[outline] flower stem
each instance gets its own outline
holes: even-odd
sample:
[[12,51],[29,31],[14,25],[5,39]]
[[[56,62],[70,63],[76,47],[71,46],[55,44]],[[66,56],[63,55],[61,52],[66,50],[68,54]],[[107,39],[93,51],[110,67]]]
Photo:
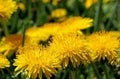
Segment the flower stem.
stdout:
[[11,26],[10,32],[13,32],[15,29],[18,22],[18,16],[19,18],[18,13],[17,11],[14,15],[11,23],[13,24],[11,24],[12,28]]
[[62,79],[65,79],[67,75],[68,71],[67,70],[63,70],[63,74],[64,73],[62,77]]
[[95,63],[91,62],[91,64],[95,74],[96,74],[97,78],[97,79],[101,79],[101,76],[99,72]]
[[7,23],[2,23],[3,28],[5,36],[8,36],[9,35],[8,26],[7,28]]
[[75,71],[74,70],[70,70],[70,72],[71,78],[69,79],[76,79],[75,75]]
[[113,20],[115,15],[116,15],[116,10],[118,10],[119,6],[119,2],[120,4],[119,0],[116,0],[114,7],[113,5],[114,9],[112,12],[112,14],[108,21],[106,25],[106,29],[109,30],[109,28]]
[[99,27],[100,21],[100,15],[102,8],[102,1],[104,0],[98,0],[98,4],[96,14],[95,12],[95,17],[94,22],[95,20],[94,25],[94,31],[97,31]]
[[11,76],[12,74],[12,73],[9,68],[5,68],[8,72]]
[[29,4],[28,7],[28,20],[30,21],[32,17],[32,0],[29,0],[28,3]]
[[106,63],[102,66],[105,72],[106,78],[106,79],[110,79],[109,74],[109,70],[107,64]]
[[28,72],[27,71],[23,71],[21,75],[21,79],[28,79]]
[[25,31],[28,25],[29,26],[30,26],[30,22],[32,18],[32,7],[31,3],[32,5],[32,0],[29,0],[28,3],[29,4],[28,7],[28,16],[25,22],[24,23],[22,33],[23,31],[22,36],[22,47],[24,47],[25,37]]
[[3,70],[1,68],[0,70],[3,76],[5,74]]
[[25,25],[23,25],[23,29],[22,38],[22,47],[24,47],[25,37]]
[[75,15],[77,15],[78,17],[79,13],[79,0],[75,0]]

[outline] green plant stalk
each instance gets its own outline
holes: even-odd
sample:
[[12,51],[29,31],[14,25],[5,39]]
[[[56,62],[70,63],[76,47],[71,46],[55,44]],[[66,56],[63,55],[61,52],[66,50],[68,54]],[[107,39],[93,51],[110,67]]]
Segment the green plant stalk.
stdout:
[[25,21],[26,24],[27,22],[28,26],[30,26],[30,22],[32,18],[32,0],[28,0],[28,11],[27,9],[28,13],[28,16]]
[[107,64],[106,63],[102,66],[103,68],[105,73],[106,79],[110,79],[109,74],[109,72]]
[[[39,3],[38,2],[38,6],[36,6],[37,11],[36,22],[38,26],[40,21],[41,23],[41,17],[40,19],[41,15],[40,17],[41,13],[42,12],[44,12],[44,7],[43,4]],[[43,10],[43,11],[42,11],[42,10]]]
[[75,0],[75,15],[79,15],[79,0]]
[[9,68],[5,68],[10,75],[13,75],[12,70],[11,72]]
[[71,78],[69,79],[76,79],[75,72],[74,70],[70,70],[70,74]]
[[42,23],[42,18],[40,18],[44,15],[42,14],[46,14],[45,8],[45,4],[42,4],[42,1],[38,3],[38,6],[36,6],[37,11],[35,12],[37,12],[36,16],[37,14],[36,19],[36,23],[37,25],[41,25],[42,24],[41,21]]
[[101,79],[101,76],[99,72],[95,63],[91,62],[91,64],[95,74],[96,74],[97,79]]
[[61,70],[58,70],[58,72],[56,76],[55,75],[55,79],[60,79],[62,72]]
[[62,79],[65,79],[67,75],[68,71],[69,70],[63,70],[63,74],[64,73],[62,77]]
[[[92,64],[90,64],[93,70],[95,75],[96,75],[97,79],[101,79],[101,76],[95,63],[91,61],[89,62]],[[92,60],[90,56],[88,55],[87,55],[89,60]]]
[[98,0],[98,4],[96,14],[95,12],[94,25],[94,31],[97,31],[100,24],[100,14],[101,12],[99,11],[102,11],[102,1],[104,0]]
[[116,14],[116,10],[118,10],[119,2],[120,4],[119,0],[116,0],[116,1],[113,12],[111,17],[108,21],[108,22],[106,26],[107,31],[114,17],[115,14],[116,16],[115,12]]
[[24,47],[25,37],[25,24],[23,27],[22,39],[22,47]]
[[16,12],[12,21],[12,26],[10,30],[10,32],[13,32],[14,31],[17,24],[18,18],[18,12]]
[[1,68],[0,70],[3,76],[5,74],[3,70]]
[[8,36],[9,34],[8,27],[7,26],[7,22],[5,23],[6,22],[2,23],[2,25],[4,32],[5,36]]
[[29,4],[28,7],[28,17],[24,23],[23,28],[22,32],[23,30],[22,37],[22,47],[24,47],[25,37],[25,31],[27,27],[27,26],[31,25],[29,23],[32,18],[32,7],[31,3],[32,5],[32,0],[29,0],[28,3]]
[[21,77],[21,79],[28,79],[28,75],[27,71],[23,71],[25,72],[22,72]]
[[86,29],[86,30],[85,34],[88,35],[90,34],[90,28]]
[[32,17],[32,0],[27,1],[29,2],[28,5],[29,3],[28,8],[28,21],[30,21]]
[[[14,13],[12,21],[11,24],[12,22],[11,26],[12,26],[10,30],[10,32],[13,32],[14,31],[17,24],[17,22],[19,17],[18,12],[18,10]],[[16,0],[17,5],[19,2],[19,0]]]

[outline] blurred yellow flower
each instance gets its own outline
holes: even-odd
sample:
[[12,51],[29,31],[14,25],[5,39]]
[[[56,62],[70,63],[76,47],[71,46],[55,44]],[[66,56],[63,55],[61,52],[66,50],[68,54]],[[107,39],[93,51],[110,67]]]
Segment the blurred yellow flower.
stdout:
[[[9,57],[15,52],[19,49],[18,48],[22,46],[22,35],[20,34],[13,34],[2,38],[1,42],[0,43],[0,53],[4,53],[4,55]],[[36,39],[34,42],[33,37],[30,37],[26,35],[24,41],[24,45],[35,45],[39,43],[36,43]],[[34,37],[34,39],[35,39],[35,38]]]
[[[80,30],[88,28],[92,26],[92,24],[93,20],[89,18],[83,18],[79,16],[77,16],[69,18],[62,22],[61,23],[62,28],[61,28],[59,32],[58,30],[58,33],[62,33],[75,32],[80,32]],[[82,33],[82,32],[81,31],[81,33]]]
[[82,62],[83,65],[83,63],[85,64],[89,62],[88,58],[87,57],[87,53],[85,49],[85,41],[84,36],[80,35],[76,33],[69,33],[67,34],[61,34],[54,36],[51,43],[50,44],[50,50],[54,51],[54,53],[58,53],[60,54],[59,58],[61,59],[63,68],[66,68],[70,62],[71,62],[74,68],[78,67]]
[[31,38],[31,43],[32,41],[35,45],[35,43],[38,44],[40,40],[40,39],[45,40],[47,39],[47,35],[43,33],[43,32],[39,30],[39,27],[35,27],[37,28],[31,28],[27,29],[25,35]]
[[61,0],[52,0],[52,5],[56,6]]
[[46,23],[48,24],[44,24],[43,27],[46,31],[48,34],[53,35],[57,32],[58,32],[61,27],[62,26],[58,23]]
[[84,29],[89,27],[93,24],[92,23],[93,20],[89,18],[84,18],[78,16],[74,17],[69,18],[61,23],[49,23],[45,24],[42,26],[34,28],[30,28],[26,30],[26,36],[30,37],[32,39],[30,40],[37,44],[41,41],[40,40],[46,41],[44,40],[46,40],[51,36],[53,36],[57,34],[62,34],[76,32],[80,34],[84,34],[80,31],[80,29]]
[[18,5],[18,8],[23,11],[27,10],[26,9],[26,7],[24,3],[20,2]]
[[16,71],[22,71],[20,72],[25,71],[29,72],[28,73],[28,77],[32,79],[36,79],[37,75],[39,78],[40,79],[42,79],[42,74],[45,74],[46,78],[49,79],[51,79],[49,78],[53,75],[51,74],[56,75],[57,71],[56,72],[56,68],[60,68],[61,66],[60,67],[60,62],[57,55],[53,54],[49,51],[47,51],[47,49],[37,45],[28,45],[30,46],[25,46],[20,50],[21,54],[17,55],[17,58],[15,59],[15,63],[12,65],[17,66],[15,70]]
[[0,21],[4,21],[10,18],[13,13],[14,12],[15,12],[17,8],[16,1],[10,0],[0,0]]
[[118,40],[118,36],[114,34],[111,30],[110,32],[101,31],[96,33],[95,33],[88,36],[87,41],[88,49],[90,52],[90,54],[92,61],[100,61],[101,59],[105,60],[106,58],[108,60],[110,64],[114,64],[118,63],[117,58],[118,60],[118,53],[120,46],[120,41]]
[[3,37],[1,42],[0,43],[0,53],[3,53],[4,51],[4,55],[9,56],[11,56],[16,49],[21,45],[22,41],[22,35],[18,35],[16,34],[14,35],[10,35],[6,37]]
[[51,13],[51,17],[54,18],[61,18],[66,16],[67,14],[67,13],[66,9],[62,8],[60,8],[53,10]]
[[68,27],[69,29],[69,27],[73,29],[77,29],[75,30],[79,29],[77,30],[81,29],[80,30],[88,28],[92,26],[93,19],[80,17],[81,16],[77,16],[69,18],[61,23],[61,25],[65,26],[63,27]]
[[59,23],[50,23],[46,24],[42,26],[34,28],[30,28],[26,31],[26,35],[30,37],[33,42],[34,40],[34,43],[38,44],[40,40],[43,40],[44,41],[48,39],[50,37],[48,36],[54,35],[54,32],[55,34],[58,30],[60,26]]
[[111,31],[108,33],[112,36],[114,36],[118,38],[119,40],[120,38],[120,31]]
[[49,0],[42,0],[43,3],[49,3],[51,1]]
[[4,55],[0,54],[0,70],[2,68],[9,67],[10,66],[10,62],[8,60]]
[[[98,0],[85,0],[85,6],[86,8],[90,8],[90,7],[98,2]],[[105,3],[109,2],[109,0],[103,0],[104,4]]]
[[99,1],[97,0],[85,0],[85,7],[88,8],[89,8],[93,5]]

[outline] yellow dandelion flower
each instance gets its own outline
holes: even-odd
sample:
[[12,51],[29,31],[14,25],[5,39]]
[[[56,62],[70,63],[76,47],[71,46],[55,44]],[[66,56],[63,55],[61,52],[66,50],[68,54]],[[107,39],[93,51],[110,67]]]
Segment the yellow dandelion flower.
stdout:
[[114,36],[118,38],[119,40],[120,38],[120,31],[111,31],[108,33],[112,36]]
[[40,31],[38,27],[34,28],[31,28],[27,29],[25,35],[29,37],[31,40],[31,42],[35,43],[33,44],[38,44],[40,40],[40,39],[45,40],[46,40],[48,35],[44,34],[41,30]]
[[46,24],[40,27],[35,28],[31,28],[26,31],[26,35],[30,37],[31,37],[31,38],[34,42],[38,44],[40,40],[47,40],[49,37],[50,36],[57,32],[60,26],[59,23],[49,23],[47,24]]
[[[11,35],[8,36],[4,37],[3,37],[0,43],[0,53],[4,53],[4,55],[9,57],[10,56],[16,51],[17,51],[20,46],[22,46],[22,35],[20,34],[15,34]],[[32,38],[28,36],[25,36],[24,43],[24,45],[32,45],[36,44]]]
[[52,0],[52,5],[56,6],[61,0]]
[[47,33],[46,29],[45,29],[42,27],[39,28],[40,27],[34,28],[34,31],[32,28],[30,33],[30,30],[26,32],[26,36],[27,35],[30,37],[35,37],[32,39],[38,40],[35,42],[39,41],[38,42],[41,40],[47,40],[49,37],[51,35]]
[[102,31],[95,33],[90,35],[90,37],[89,35],[87,39],[88,41],[88,48],[90,52],[90,55],[92,59],[92,61],[100,61],[101,59],[105,60],[106,58],[108,60],[110,64],[116,64],[117,62],[118,56],[118,52],[120,47],[120,43],[118,39],[118,38],[117,34],[116,36],[114,32],[109,32]]
[[48,34],[53,35],[57,32],[59,31],[60,27],[61,27],[59,23],[49,23],[44,25],[43,26],[43,27],[46,31]]
[[24,3],[20,2],[18,5],[18,8],[23,11],[27,10],[26,9],[26,7]]
[[60,34],[53,37],[53,41],[50,43],[50,49],[54,51],[55,53],[59,53],[60,55],[60,59],[62,60],[62,64],[63,68],[66,68],[70,62],[71,62],[74,68],[75,68],[81,64],[79,63],[83,63],[85,64],[89,62],[89,61],[87,57],[87,53],[84,51],[86,51],[85,48],[85,41],[84,36],[80,35],[76,33],[72,33],[68,34]]
[[89,8],[93,5],[99,1],[97,0],[85,0],[85,7],[88,8]]
[[10,35],[6,37],[4,37],[0,43],[0,53],[3,53],[4,51],[4,55],[9,56],[11,56],[15,50],[19,47],[22,42],[22,35],[18,35],[17,34],[13,35]]
[[89,18],[83,18],[79,16],[75,16],[75,17],[68,18],[68,19],[62,22],[61,23],[62,28],[60,30],[58,33],[64,33],[69,32],[73,32],[77,31],[91,27],[92,25],[93,20]]
[[[85,6],[86,8],[90,8],[90,7],[98,2],[98,0],[85,0]],[[105,3],[109,2],[109,0],[103,0],[104,4]]]
[[10,66],[10,62],[8,60],[4,55],[0,54],[0,70],[2,68],[9,67]]
[[53,10],[51,13],[51,17],[54,18],[60,18],[65,17],[67,13],[66,9],[62,8],[60,8]]
[[49,0],[42,0],[43,3],[49,3],[51,1]]
[[79,29],[77,30],[81,29],[79,30],[85,29],[89,27],[91,27],[93,20],[89,18],[85,18],[78,16],[73,17],[69,18],[61,23],[61,25],[68,27],[71,27],[73,29]]
[[15,12],[17,8],[16,1],[10,0],[0,0],[0,21],[4,21],[10,18],[13,13],[14,12]]
[[53,55],[50,51],[46,51],[48,50],[44,48],[41,48],[41,46],[36,46],[38,45],[34,46],[36,45],[33,45],[29,46],[24,46],[24,48],[23,48],[19,51],[23,53],[20,54],[16,56],[18,57],[15,59],[15,63],[12,65],[17,66],[15,70],[16,71],[22,71],[20,72],[25,71],[29,72],[28,73],[28,77],[32,79],[35,79],[38,75],[39,79],[42,79],[42,74],[44,73],[47,79],[51,79],[49,78],[53,75],[51,74],[56,75],[57,71],[56,68],[60,68],[60,62],[57,56],[58,55]]

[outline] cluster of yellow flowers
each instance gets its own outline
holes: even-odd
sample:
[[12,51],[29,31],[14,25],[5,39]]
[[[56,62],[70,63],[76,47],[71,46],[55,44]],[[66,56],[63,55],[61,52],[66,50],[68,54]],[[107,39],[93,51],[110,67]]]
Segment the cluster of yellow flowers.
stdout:
[[[85,7],[88,8],[89,8],[98,2],[100,0],[85,0]],[[103,0],[103,3],[106,3],[110,1],[111,0]]]
[[[37,78],[42,79],[44,74],[47,79],[49,79],[54,75],[56,75],[58,70],[60,69],[61,70],[70,67],[76,68],[80,66],[81,64],[86,65],[91,63],[92,62],[96,62],[105,61],[107,60],[110,65],[120,65],[120,32],[118,31],[104,31],[104,30],[87,35],[86,35],[81,31],[84,29],[91,27],[93,24],[93,20],[89,18],[85,18],[78,16],[67,18],[64,17],[66,17],[67,13],[66,9],[62,8],[59,8],[52,11],[50,17],[55,18],[66,18],[65,19],[60,22],[52,23],[48,23],[41,26],[36,27],[28,28],[25,33],[25,39],[22,38],[22,34],[13,34],[3,37],[0,42],[0,69],[2,69],[6,67],[10,67],[10,63],[8,59],[6,58],[10,58],[14,53],[17,56],[14,60],[13,66],[15,67],[14,71],[17,72],[27,72],[28,78],[32,79],[36,79]],[[17,9],[16,1],[12,0],[0,0],[0,21],[5,21],[11,17],[11,16]],[[88,8],[97,3],[99,1],[97,0],[85,0],[85,7]],[[51,1],[54,6],[57,5],[60,0],[42,0],[44,4],[45,3],[50,3]],[[26,7],[23,3],[18,3],[18,8],[24,11],[25,11]],[[40,41],[43,41],[47,42],[47,45],[41,44]],[[110,0],[103,0],[104,2],[108,2]],[[23,41],[24,39],[24,46],[22,45]],[[37,0],[32,0],[33,2]]]
[[27,71],[28,73],[28,77],[34,79],[39,75],[39,78],[42,79],[42,73],[44,73],[48,79],[53,75],[51,74],[55,75],[57,73],[56,68],[61,69],[61,68],[64,69],[70,65],[71,62],[72,67],[74,67],[75,68],[80,66],[80,64],[88,64],[91,62],[98,62],[101,60],[108,60],[108,64],[109,63],[112,65],[118,65],[120,61],[119,53],[120,47],[120,32],[116,32],[112,31],[108,32],[104,31],[100,31],[92,34],[88,36],[82,35],[76,32],[66,33],[60,34],[53,36],[53,37],[49,43],[49,46],[45,47],[37,45],[26,45],[22,48],[19,48],[18,52],[17,57],[15,60],[14,66],[17,66],[15,70],[16,71]]
[[[56,23],[49,23],[39,27],[26,29],[24,46],[23,48],[21,44],[22,42],[22,35],[14,34],[16,35],[11,35],[4,37],[0,43],[0,53],[4,53],[0,56],[1,61],[0,62],[0,68],[8,67],[10,66],[9,62],[6,58],[5,56],[9,57],[11,55],[15,52],[17,52],[16,55],[16,59],[13,60],[15,61],[12,65],[16,66],[15,71],[21,72],[25,71],[28,72],[28,77],[32,79],[34,79],[38,77],[42,79],[42,75],[43,73],[46,77],[48,79],[53,75],[56,75],[58,69],[64,69],[68,67],[70,65],[75,68],[80,66],[82,64],[88,64],[92,62],[98,62],[102,60],[106,60],[112,65],[118,65],[120,61],[120,52],[119,54],[120,48],[120,32],[116,31],[101,31],[91,34],[87,36],[83,34],[81,30],[92,26],[92,22],[93,20],[89,18],[83,18],[79,16],[75,16],[77,17],[73,17],[69,18],[62,22]],[[40,40],[42,40],[46,41],[50,36],[52,37],[48,43],[46,47],[40,44]]]
[[73,32],[77,32],[82,34],[82,32],[80,30],[93,26],[92,25],[93,20],[89,18],[83,18],[79,16],[77,16],[69,18],[62,22],[58,23],[49,23],[39,27],[35,28],[30,28],[26,31],[26,35],[30,37],[34,40],[34,42],[38,43],[40,39],[41,40],[45,40],[43,41],[47,40],[50,36],[53,36],[59,34],[68,33]]
[[61,0],[50,0],[52,1],[48,0],[42,0],[43,3],[48,3],[52,2],[52,5],[56,6],[60,1]]

